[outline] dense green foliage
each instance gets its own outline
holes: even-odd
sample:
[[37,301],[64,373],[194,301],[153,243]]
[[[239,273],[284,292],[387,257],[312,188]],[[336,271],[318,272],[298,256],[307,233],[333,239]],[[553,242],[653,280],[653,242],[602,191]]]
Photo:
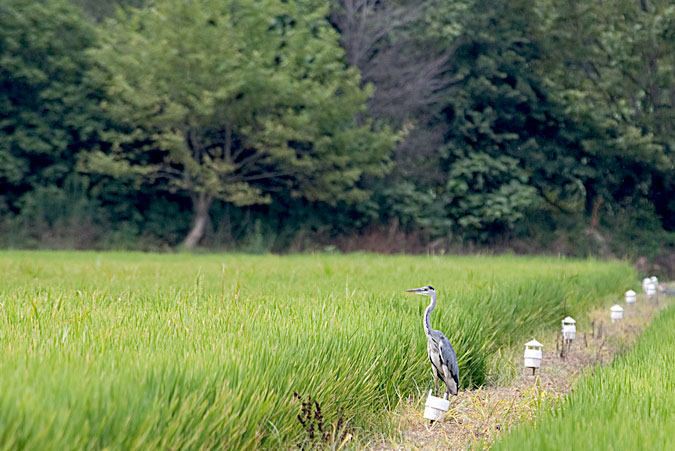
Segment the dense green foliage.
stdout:
[[185,243],[193,248],[202,237],[211,204],[215,198],[238,207],[272,202],[271,194],[281,186],[296,198],[333,203],[343,199],[358,200],[364,197],[356,184],[364,174],[382,175],[386,167],[384,163],[396,140],[391,132],[375,133],[369,123],[359,126],[355,115],[364,110],[369,91],[361,88],[357,68],[347,68],[341,60],[342,50],[337,43],[337,34],[326,21],[327,8],[323,2],[231,1],[216,0],[196,3],[170,0],[122,16],[105,31],[100,49],[94,54],[106,73],[104,82],[111,97],[103,109],[127,127],[109,151],[88,154],[85,169],[121,177],[139,176],[155,184],[165,182],[168,189],[189,194],[195,211],[195,226]]
[[85,21],[78,9],[66,2],[47,5],[41,3],[10,0],[0,6],[0,214],[21,211],[30,218],[37,202],[48,193],[56,196],[68,178],[76,178],[74,168],[78,152],[92,146],[100,125],[96,120],[96,102],[99,92],[87,83],[85,75],[92,62],[85,52],[94,43],[94,28]]
[[675,421],[675,412],[672,407],[675,400],[675,333],[675,309],[670,308],[659,316],[648,328],[628,354],[617,359],[612,366],[599,369],[581,380],[561,406],[538,417],[536,425],[526,424],[519,427],[493,446],[494,450],[563,450],[571,447],[582,449],[651,449],[666,450],[675,448],[675,441],[669,429]]
[[372,430],[382,423],[382,412],[394,407],[401,397],[427,390],[431,381],[421,320],[428,298],[405,294],[403,290],[433,282],[440,294],[432,324],[446,333],[457,350],[462,388],[482,383],[490,360],[499,349],[527,340],[538,328],[558,325],[565,299],[569,313],[585,311],[605,296],[632,286],[636,272],[626,264],[536,258],[333,256],[158,255],[134,253],[79,253],[3,252],[0,256],[2,302],[0,306],[0,378],[4,382],[0,402],[0,449],[47,449],[116,448],[130,449],[275,448],[287,448],[308,438],[297,420],[301,405],[293,396],[294,391],[321,404],[326,429],[343,418],[343,429],[353,433]]
[[[386,3],[372,0],[212,0],[197,3],[180,0],[120,0],[106,3],[90,0],[7,1],[0,8],[0,223],[2,246],[29,246],[171,248],[181,245],[263,251],[314,248],[336,243],[346,249],[362,247],[395,250],[421,250],[462,245],[506,243],[524,251],[551,251],[575,254],[654,256],[675,247],[674,102],[675,53],[671,51],[675,32],[675,9],[668,0],[629,0],[583,5],[572,2],[398,0]],[[387,239],[393,230],[402,239]]]

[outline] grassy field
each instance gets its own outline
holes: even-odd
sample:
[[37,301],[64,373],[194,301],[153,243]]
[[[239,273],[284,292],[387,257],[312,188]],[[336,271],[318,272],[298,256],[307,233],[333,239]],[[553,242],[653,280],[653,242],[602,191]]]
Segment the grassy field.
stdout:
[[299,444],[336,444],[379,427],[402,396],[428,388],[431,381],[421,320],[428,298],[403,294],[403,289],[431,284],[439,291],[439,302],[431,323],[447,334],[457,349],[462,387],[483,383],[490,359],[499,349],[524,340],[541,327],[558,327],[565,299],[568,313],[580,316],[592,304],[635,285],[635,273],[627,264],[510,257],[391,257],[369,255],[273,256],[214,255],[205,256],[128,253],[2,252],[0,258],[0,348],[0,449],[69,449],[78,448],[165,449],[289,447]]
[[561,450],[574,449],[597,450],[675,450],[675,437],[672,433],[672,427],[675,423],[675,323],[675,308],[670,308],[662,313],[648,328],[631,351],[616,360],[612,366],[601,368],[581,380],[564,402],[553,409],[547,409],[536,419],[536,424],[523,424],[495,445],[495,450]]

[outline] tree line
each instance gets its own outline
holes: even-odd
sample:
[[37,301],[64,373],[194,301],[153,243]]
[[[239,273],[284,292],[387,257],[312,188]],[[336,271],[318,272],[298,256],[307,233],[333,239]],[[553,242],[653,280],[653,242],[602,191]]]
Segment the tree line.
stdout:
[[495,0],[328,0],[120,0],[111,3],[92,0],[5,0],[0,7],[0,223],[2,246],[170,249],[181,245],[254,251],[320,249],[335,245],[346,250],[417,251],[501,245],[522,252],[550,251],[572,254],[655,255],[673,250],[675,239],[675,129],[675,7],[668,0],[617,0],[610,2]]

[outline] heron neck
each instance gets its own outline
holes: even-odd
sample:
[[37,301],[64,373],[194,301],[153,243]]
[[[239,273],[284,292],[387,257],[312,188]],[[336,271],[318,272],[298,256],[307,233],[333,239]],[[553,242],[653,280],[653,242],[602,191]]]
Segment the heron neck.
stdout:
[[436,293],[432,291],[431,296],[431,301],[428,307],[426,308],[424,316],[424,322],[423,320],[424,326],[425,334],[428,335],[432,329],[430,323],[430,315],[436,305]]

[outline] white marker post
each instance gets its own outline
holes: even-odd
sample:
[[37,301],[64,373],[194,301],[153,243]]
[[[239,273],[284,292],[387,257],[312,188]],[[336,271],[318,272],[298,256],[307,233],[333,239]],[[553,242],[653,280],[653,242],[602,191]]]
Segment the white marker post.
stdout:
[[524,366],[527,368],[532,368],[532,374],[535,374],[536,369],[540,367],[542,358],[542,351],[543,345],[534,339],[525,344],[524,361]]
[[625,302],[630,305],[631,304],[635,304],[636,302],[636,292],[632,290],[628,290],[625,294]]
[[444,396],[444,398],[440,398],[432,395],[432,390],[429,390],[429,392],[426,403],[425,402],[424,418],[433,421],[441,421],[444,415],[449,409],[450,403],[447,397],[447,392]]
[[610,318],[613,324],[615,322],[623,319],[623,308],[617,304],[617,305],[612,306],[610,309]]

